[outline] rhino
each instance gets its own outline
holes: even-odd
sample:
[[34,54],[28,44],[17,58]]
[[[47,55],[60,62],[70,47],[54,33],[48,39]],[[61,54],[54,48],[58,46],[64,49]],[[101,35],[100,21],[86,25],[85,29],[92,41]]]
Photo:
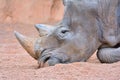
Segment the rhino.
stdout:
[[15,30],[15,35],[18,40],[23,47],[34,59],[38,61],[39,68],[40,67],[45,67],[46,65],[50,66],[54,66],[56,64],[61,64],[59,63],[65,64],[75,62],[86,62],[93,54],[97,49],[97,56],[101,63],[111,63],[115,62],[120,61],[120,0],[63,0],[64,8],[65,6],[63,19],[58,23],[56,25],[36,24],[35,27],[38,31],[40,36],[37,38],[31,38],[24,36],[18,32],[16,31]]

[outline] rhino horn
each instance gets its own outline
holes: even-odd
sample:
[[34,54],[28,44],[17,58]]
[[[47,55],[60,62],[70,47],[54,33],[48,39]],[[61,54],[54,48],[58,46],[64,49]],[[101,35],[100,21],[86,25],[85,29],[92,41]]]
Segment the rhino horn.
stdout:
[[52,32],[54,29],[51,25],[39,24],[35,24],[35,27],[40,34],[40,36],[44,36]]
[[35,54],[34,50],[34,46],[36,39],[34,38],[29,38],[24,36],[18,32],[14,31],[14,33],[17,39],[24,49],[28,52],[30,56],[37,60],[38,58]]

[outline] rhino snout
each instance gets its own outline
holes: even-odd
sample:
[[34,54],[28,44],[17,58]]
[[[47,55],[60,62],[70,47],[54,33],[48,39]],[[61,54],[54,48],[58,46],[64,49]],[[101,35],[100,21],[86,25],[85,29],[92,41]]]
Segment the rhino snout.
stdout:
[[39,66],[41,67],[45,67],[47,63],[47,66],[54,66],[55,64],[64,63],[69,63],[70,61],[70,57],[66,54],[62,52],[58,51],[54,50],[56,51],[48,52],[43,52],[41,56],[39,57],[38,62]]
[[38,63],[40,68],[48,66],[54,66],[56,64],[61,63],[61,60],[58,58],[51,55],[51,53],[47,53],[45,56],[45,54],[41,55],[42,56],[38,59]]

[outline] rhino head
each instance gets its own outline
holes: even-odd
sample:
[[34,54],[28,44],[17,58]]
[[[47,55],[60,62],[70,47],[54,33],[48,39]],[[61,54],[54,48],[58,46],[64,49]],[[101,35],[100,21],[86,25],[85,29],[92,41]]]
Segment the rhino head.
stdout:
[[[35,25],[37,30],[39,31],[40,37],[36,39],[28,38],[17,32],[15,32],[15,36],[16,36],[18,40],[25,49],[34,59],[38,60],[38,63],[40,67],[43,67],[47,65],[52,66],[59,63],[69,63],[83,61],[87,61],[90,56],[103,44],[102,40],[104,36],[102,35],[105,35],[101,32],[105,30],[101,30],[103,29],[100,27],[105,25],[103,24],[99,14],[98,13],[98,7],[99,1],[95,0],[75,0],[77,1],[71,0],[64,0],[65,10],[64,16],[60,23],[56,25],[52,26],[41,24],[37,24]],[[103,33],[107,33],[106,31]],[[114,42],[116,41],[112,41],[110,42]],[[104,42],[106,45],[105,41]],[[107,37],[109,37],[108,35]],[[113,38],[112,40],[114,40]]]
[[[37,30],[39,31],[41,37],[40,37],[36,39],[32,39],[28,38],[17,32],[15,32],[15,36],[16,36],[18,40],[25,49],[34,59],[38,60],[38,62],[41,68],[42,67],[46,65],[52,66],[59,63],[68,63],[82,61],[86,61],[95,51],[98,47],[99,47],[100,43],[98,40],[96,24],[94,23],[95,19],[92,13],[89,9],[91,10],[92,6],[91,7],[91,8],[88,8],[90,6],[85,6],[87,7],[85,10],[84,7],[85,7],[82,3],[78,8],[77,6],[79,4],[71,0],[69,0],[69,4],[65,4],[67,0],[65,0],[64,3],[66,7],[64,17],[62,21],[58,24],[54,26],[51,27],[47,25],[41,24],[37,24],[35,25]],[[79,11],[79,7],[82,7],[80,8],[84,10],[80,10]],[[87,11],[87,14],[83,14],[86,13]],[[79,16],[79,18],[76,17]],[[72,9],[72,14],[71,12]],[[93,27],[88,27],[91,26]],[[84,0],[83,1],[84,3]],[[96,45],[97,44],[99,45]]]
[[[86,61],[98,47],[97,45],[96,47],[97,42],[96,38],[94,38],[85,34],[81,31],[81,32],[70,28],[66,25],[61,24],[53,26],[54,27],[49,27],[48,25],[38,24],[36,25],[35,25],[37,30],[39,31],[40,35],[40,37],[35,39],[34,38],[30,38],[26,37],[19,33],[15,31],[15,35],[18,40],[23,47],[34,59],[38,60],[38,63],[40,67],[43,67],[47,65],[50,66],[52,66],[59,63],[69,63],[73,62]],[[46,33],[41,33],[43,31]],[[91,39],[88,38],[91,37]]]

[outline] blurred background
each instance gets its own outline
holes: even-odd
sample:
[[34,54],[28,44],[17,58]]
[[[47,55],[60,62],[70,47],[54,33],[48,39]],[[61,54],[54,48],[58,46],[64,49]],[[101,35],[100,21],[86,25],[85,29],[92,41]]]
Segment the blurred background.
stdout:
[[63,7],[62,0],[0,0],[0,21],[1,25],[3,23],[11,23],[13,24],[18,23],[29,24],[44,23],[53,23],[58,21],[62,18],[63,14]]

